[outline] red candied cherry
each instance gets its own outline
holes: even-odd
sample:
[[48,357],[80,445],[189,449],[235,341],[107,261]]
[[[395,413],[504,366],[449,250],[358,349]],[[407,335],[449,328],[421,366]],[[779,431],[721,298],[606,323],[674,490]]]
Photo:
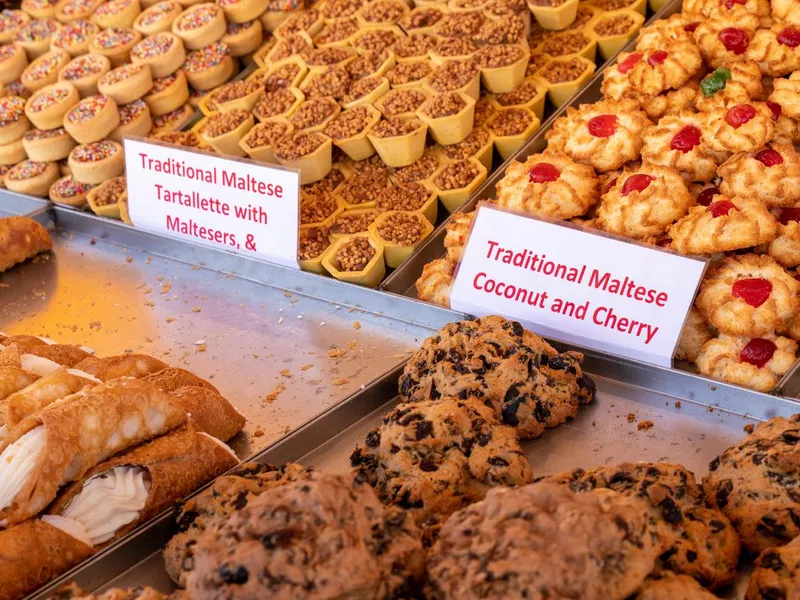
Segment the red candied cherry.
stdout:
[[730,200],[721,200],[713,202],[709,205],[707,209],[712,215],[715,218],[726,215],[730,212],[730,210],[737,208]]
[[700,22],[692,22],[685,25],[683,29],[688,33],[694,33],[694,32],[697,28],[699,26]]
[[656,246],[661,247],[669,247],[672,242],[672,238],[661,238],[663,239],[659,239],[656,243]]
[[700,129],[693,125],[687,125],[680,130],[673,138],[670,145],[671,149],[685,153],[689,152],[701,142],[701,133]]
[[738,55],[744,54],[749,44],[749,37],[745,31],[741,29],[732,27],[728,27],[721,30],[718,34],[719,41],[725,46],[726,50],[735,54]]
[[697,204],[704,206],[709,206],[712,202],[714,197],[720,193],[720,190],[716,187],[711,187],[702,191],[697,197]]
[[561,173],[557,167],[549,163],[538,163],[532,167],[529,172],[529,181],[532,183],[546,183],[556,181],[559,177]]
[[763,338],[752,338],[740,353],[740,360],[755,366],[761,368],[771,360],[777,348],[775,344],[771,341]]
[[622,196],[626,196],[635,191],[640,192],[647,188],[655,178],[655,177],[645,174],[634,174],[627,178],[624,183],[621,191]]
[[772,112],[773,120],[777,120],[781,117],[782,109],[780,105],[770,101],[765,102]]
[[592,118],[588,123],[588,129],[591,135],[602,138],[606,138],[612,136],[616,131],[618,118],[614,115],[604,114]]
[[736,281],[732,286],[732,296],[743,299],[748,304],[756,308],[762,305],[769,297],[773,288],[771,282],[766,279],[760,278],[749,278]]
[[800,207],[786,207],[782,208],[778,217],[778,221],[783,225],[788,225],[789,222],[794,221],[800,221]]
[[643,53],[640,52],[636,52],[631,54],[618,64],[618,71],[624,74],[631,70],[643,57]]
[[761,162],[768,167],[776,166],[784,163],[784,161],[781,155],[773,149],[768,148],[758,152],[754,157],[757,160]]
[[725,119],[728,124],[737,129],[748,122],[756,116],[756,110],[751,104],[741,104],[733,107],[727,111]]
[[727,9],[731,10],[737,5],[745,5],[748,0],[720,0],[720,5],[724,5]]
[[800,46],[800,30],[791,27],[787,27],[780,31],[780,32],[777,36],[777,41],[781,44],[793,48]]
[[615,177],[607,183],[604,189],[603,193],[606,193],[610,191],[616,184],[619,178],[620,177]]
[[659,50],[654,52],[649,56],[648,61],[649,64],[654,67],[662,64],[670,54],[665,51]]

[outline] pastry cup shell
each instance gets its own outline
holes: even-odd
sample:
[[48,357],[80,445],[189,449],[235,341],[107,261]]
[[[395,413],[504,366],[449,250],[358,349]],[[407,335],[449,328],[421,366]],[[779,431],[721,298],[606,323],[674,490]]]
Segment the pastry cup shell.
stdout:
[[116,142],[112,142],[117,146],[115,153],[101,160],[83,163],[74,159],[74,150],[69,154],[68,163],[72,176],[79,182],[92,185],[96,185],[102,183],[107,180],[121,175],[124,171],[124,151],[122,145]]
[[[316,20],[304,29],[308,34],[313,37],[322,29],[325,23],[325,22],[320,11]],[[286,31],[286,28],[278,26],[273,32],[274,33],[274,37],[280,39],[288,36],[294,33],[293,31]]]
[[[475,158],[486,168],[487,172],[492,172],[494,142],[494,138],[489,132],[489,137],[487,143],[483,146],[471,156],[467,158]],[[443,149],[440,148],[438,153],[443,163],[451,163],[459,159],[452,159],[446,156]],[[485,129],[482,126],[481,129]]]
[[233,77],[236,71],[236,67],[232,57],[227,54],[219,63],[215,65],[194,73],[186,72],[186,76],[190,85],[194,88],[200,91],[205,91],[210,90],[220,85]]
[[[388,267],[393,268],[397,268],[430,236],[434,229],[434,227],[426,217],[417,211],[387,211],[380,214],[378,218],[369,226],[369,233],[378,240],[384,246],[384,259]],[[400,245],[382,238],[378,230],[379,225],[391,216],[396,214],[403,214],[414,215],[423,226],[423,232],[418,241],[410,245]]]
[[87,195],[86,198],[90,208],[96,215],[117,220],[121,220],[121,215],[120,211],[121,205],[121,200],[127,202],[127,190],[123,191],[121,196],[117,203],[106,205],[98,205],[96,202],[96,197],[103,188],[111,183],[115,178],[114,178],[90,190]]
[[[217,112],[229,112],[233,110],[241,109],[251,111],[262,92],[261,88],[256,90],[242,97],[222,102],[218,102],[212,98],[216,90],[212,91],[203,97],[199,102],[199,107],[204,116],[208,116]],[[212,101],[215,108],[211,108],[209,105]]]
[[442,145],[449,145],[459,143],[469,136],[473,129],[475,100],[463,92],[457,93],[466,105],[456,114],[443,117],[431,117],[424,111],[435,99],[435,96],[427,100],[416,111],[417,118],[428,125],[429,132],[436,142]]
[[[601,56],[606,60],[617,53],[620,50],[633,38],[642,26],[645,20],[644,15],[637,11],[632,9],[624,9],[617,11],[601,13],[592,18],[585,30],[596,40]],[[600,22],[606,18],[612,17],[625,14],[633,19],[633,23],[627,32],[621,34],[609,36],[602,36],[595,31],[594,27]]]
[[169,32],[162,32],[160,35],[168,36],[174,39],[168,51],[161,55],[145,57],[140,57],[135,54],[130,55],[132,63],[141,63],[150,65],[153,78],[161,78],[169,75],[180,69],[186,59],[186,54],[183,42],[179,37]]
[[131,30],[134,34],[134,39],[127,43],[110,48],[105,48],[95,43],[94,38],[89,45],[89,52],[106,56],[110,60],[112,67],[119,67],[126,63],[131,62],[131,49],[142,40],[142,34],[135,30]]
[[125,137],[146,137],[152,129],[152,118],[149,109],[146,104],[143,111],[134,119],[123,125],[122,124],[109,134],[108,139],[122,144]]
[[[340,114],[342,109],[340,105],[331,97],[319,97],[312,100],[326,100],[327,104],[331,107],[332,112],[322,122],[315,125],[303,128],[299,128],[293,123],[295,130],[309,133],[320,132],[324,132],[331,120],[332,120]],[[291,115],[289,119],[291,123]]]
[[[185,48],[192,50],[197,50],[214,43],[220,40],[225,35],[226,27],[226,22],[223,10],[218,5],[211,3],[202,3],[191,6],[182,12],[173,22],[171,28],[171,32],[183,41]],[[179,24],[184,17],[201,8],[206,9],[214,9],[215,13],[209,22],[197,28],[188,30],[180,29]]]
[[66,80],[62,74],[70,63],[66,65],[59,70],[58,81],[70,83],[77,89],[82,98],[97,94],[98,90],[97,88],[99,81],[111,68],[111,64],[107,57],[95,54],[93,56],[102,63],[101,70],[97,73],[90,73],[85,76],[78,79]]
[[440,200],[446,209],[451,214],[460,208],[489,176],[484,164],[475,158],[470,158],[469,161],[479,169],[479,174],[465,187],[452,190],[444,190],[438,187],[435,183],[436,178],[439,174],[447,165],[447,163],[441,166],[430,178]]
[[333,138],[333,144],[347,154],[352,160],[357,161],[364,160],[375,154],[376,151],[368,136],[373,127],[377,124],[381,117],[380,111],[373,106],[369,105],[365,109],[371,114],[368,123],[364,129],[356,135],[345,138],[337,139]]
[[21,140],[29,159],[38,162],[56,162],[67,158],[72,149],[76,146],[76,142],[65,130],[62,135],[55,137],[26,139],[24,136]]
[[13,180],[9,178],[7,173],[4,182],[5,186],[9,191],[40,197],[44,197],[48,195],[50,186],[61,176],[57,163],[49,163],[44,171],[37,176],[22,180]]
[[278,38],[273,36],[266,41],[262,43],[258,49],[254,51],[252,58],[258,67],[263,69],[269,67],[271,63],[265,58],[276,44]]
[[298,88],[290,87],[289,90],[295,96],[295,100],[289,108],[282,113],[276,115],[272,115],[268,117],[261,116],[257,111],[257,106],[261,96],[260,93],[253,110],[253,114],[260,122],[276,116],[281,116],[286,117],[290,116],[305,99],[305,95]]
[[148,9],[156,5],[153,5],[138,15],[134,21],[132,27],[144,36],[148,36],[163,32],[169,32],[174,21],[182,11],[179,3],[175,2],[173,9],[162,18],[148,25],[142,23],[147,13]]
[[[461,62],[471,59],[474,56],[475,52],[467,54],[455,56],[445,56],[438,53],[436,47],[428,52],[428,55],[432,63],[436,66],[441,66],[447,63],[456,61]],[[425,56],[420,57],[415,57],[416,60],[424,60]],[[406,62],[412,59],[405,59],[398,62]]]
[[44,54],[50,50],[50,37],[41,39],[16,42],[22,46],[26,53],[29,61],[32,61]]
[[5,85],[13,82],[19,80],[21,76],[28,64],[27,56],[23,48],[18,44],[11,44],[15,49],[14,53],[0,64],[0,85]]
[[263,37],[263,27],[259,20],[254,20],[252,26],[242,30],[234,34],[226,32],[221,41],[230,49],[231,56],[236,57],[242,57],[251,54],[257,50],[261,44]]
[[392,32],[400,38],[405,37],[405,33],[398,25],[392,24],[382,24],[379,25],[361,28],[350,39],[350,45],[356,50],[358,54],[364,54],[370,51],[369,49],[362,48],[358,46],[358,39],[369,32],[377,30],[384,30]]
[[259,18],[265,30],[272,33],[292,14],[288,11],[271,11],[267,10],[261,14]]
[[560,5],[555,7],[528,5],[531,11],[541,27],[548,30],[561,30],[569,28],[576,16],[579,4],[578,0],[567,0]]
[[325,140],[319,147],[309,154],[295,159],[284,159],[276,155],[278,162],[283,166],[300,170],[300,183],[303,185],[317,181],[323,178],[331,171],[332,165],[332,140],[326,135]]
[[278,70],[282,66],[288,63],[293,63],[300,67],[300,69],[294,79],[290,82],[288,87],[293,88],[298,88],[310,71],[304,61],[298,57],[293,57],[281,62],[280,65],[274,65],[264,69],[255,72],[249,77],[255,77],[260,75],[264,77],[269,76]]
[[[461,87],[453,90],[445,90],[448,91],[461,92],[471,97],[477,102],[480,97],[481,72],[480,69],[468,83]],[[444,92],[433,87],[430,83],[430,76],[426,76],[422,81],[425,88],[432,96]]]
[[334,241],[344,238],[348,238],[354,235],[369,233],[369,227],[365,231],[353,233],[337,233],[332,230],[338,218],[351,215],[358,215],[368,213],[374,213],[379,214],[377,210],[372,206],[366,206],[368,207],[352,208],[347,208],[326,220],[327,225],[330,229],[329,240]]
[[385,77],[381,77],[381,80],[377,87],[370,92],[352,101],[344,103],[343,108],[347,109],[363,105],[374,106],[375,102],[379,100],[383,96],[391,89],[388,81]]
[[244,23],[256,19],[265,12],[266,4],[263,0],[240,0],[232,4],[227,4],[222,7],[227,21],[233,23]]
[[26,150],[24,146],[22,138],[0,146],[0,165],[6,166],[9,165],[14,165],[19,162],[26,160],[28,158]]
[[540,84],[547,88],[549,97],[554,106],[559,107],[566,103],[575,94],[594,73],[596,68],[595,63],[584,58],[579,58],[586,66],[584,72],[577,78],[571,81],[556,83],[552,83],[537,73],[534,77]]
[[[353,48],[343,48],[348,51],[348,55],[343,59],[335,63],[328,65],[314,65],[307,62],[303,61],[307,68],[310,74],[319,74],[325,72],[330,67],[345,67],[358,58],[358,54]],[[282,64],[298,57],[292,56],[275,64]]]
[[[631,4],[618,10],[633,10],[645,16],[647,10],[648,0],[634,0]],[[596,5],[595,0],[591,0],[589,5]],[[608,11],[604,14],[608,14],[610,12],[617,12],[615,11]],[[599,10],[603,10],[602,8],[598,6]]]
[[239,142],[240,146],[251,159],[266,163],[279,164],[278,160],[274,153],[274,145],[253,147],[249,145],[249,140],[263,123],[278,122],[285,124],[287,128],[285,135],[290,135],[294,132],[294,128],[290,122],[283,117],[273,117],[254,125],[250,130]]
[[480,67],[481,78],[484,88],[491,93],[497,94],[511,91],[523,82],[529,60],[529,52],[524,50],[522,56],[515,62],[505,66],[494,68]]
[[203,119],[191,130],[199,134],[208,145],[221,155],[238,157],[242,157],[246,155],[245,150],[240,146],[239,142],[252,128],[255,122],[253,116],[249,115],[245,120],[232,130],[215,137],[208,136],[205,131],[205,127],[212,118],[218,114],[223,113],[216,113]]
[[[391,93],[396,89],[399,91],[404,91],[397,88],[393,88],[373,104],[386,118],[401,118],[405,119],[412,118],[416,118],[416,111],[409,111],[402,113],[394,114],[390,114],[386,112],[385,104],[390,98]],[[426,97],[423,103],[428,100],[434,95],[426,88],[415,88]]]
[[[36,129],[47,130],[56,129],[62,126],[65,115],[72,107],[80,101],[80,96],[76,88],[70,83],[61,82],[42,88],[36,92],[26,101],[25,110],[25,114]],[[37,111],[32,110],[33,103],[38,96],[59,89],[67,91],[67,96],[63,99],[41,110]]]
[[74,196],[66,197],[60,197],[56,195],[53,190],[57,183],[65,179],[75,179],[70,175],[64,175],[55,181],[50,187],[48,191],[48,196],[51,202],[57,205],[61,205],[76,208],[83,208],[87,203],[88,194],[93,188],[92,188]]
[[113,27],[118,28],[131,28],[142,9],[139,0],[133,0],[130,4],[124,6],[114,14],[99,15],[95,12],[89,20],[104,29]]
[[[321,263],[329,273],[336,279],[369,287],[376,288],[383,279],[386,272],[386,266],[384,258],[384,246],[368,234],[354,234],[334,241],[325,253]],[[375,250],[375,254],[363,270],[357,271],[340,271],[334,264],[336,255],[341,247],[356,236],[366,238]]]
[[534,97],[523,103],[502,105],[497,99],[495,95],[489,96],[489,102],[498,109],[513,108],[526,108],[532,110],[540,120],[542,120],[547,93],[547,88],[543,86],[541,80],[530,77],[523,81],[524,82],[529,80],[536,84],[537,93]]
[[189,91],[186,77],[181,69],[175,75],[176,78],[174,83],[158,92],[144,96],[143,100],[147,105],[152,115],[157,116],[163,115],[179,108],[187,102],[189,98]]
[[98,141],[108,136],[112,131],[118,127],[120,119],[117,105],[111,99],[92,117],[84,122],[74,123],[65,116],[64,121],[64,127],[71,136],[80,144],[85,144]]
[[[59,72],[71,59],[69,55],[63,50],[53,50],[43,54],[34,60],[31,61],[22,74],[20,78],[21,83],[30,91],[34,92],[57,82]],[[57,65],[43,77],[33,78],[31,74],[39,62],[43,62],[48,60],[53,56],[57,56]]]
[[[317,274],[319,275],[330,276],[330,274],[325,268],[322,263],[331,246],[330,244],[320,255],[315,258],[302,260],[298,258],[298,263],[301,269],[301,270]],[[301,230],[306,229],[318,228],[321,226],[315,225],[304,225],[300,227]]]
[[196,112],[191,105],[187,103],[175,111],[180,111],[181,114],[176,118],[160,126],[155,120],[153,123],[152,133],[157,133],[170,132],[182,129],[190,121]]
[[104,82],[102,78],[98,83],[98,91],[114,100],[118,105],[128,104],[145,96],[153,86],[153,79],[150,66],[145,63],[141,68],[126,79],[122,81],[111,83]]
[[390,167],[403,167],[411,164],[420,158],[424,151],[428,125],[412,118],[411,122],[416,121],[419,125],[415,131],[405,135],[381,138],[370,132],[367,136],[385,164]]
[[[363,14],[370,6],[371,2],[365,2],[363,6],[356,12],[356,18],[360,26],[360,31],[366,28],[372,29],[388,27],[394,24],[390,22],[372,22],[365,19]],[[403,5],[403,15],[397,19],[398,23],[409,17],[411,10],[409,6],[405,1],[398,0],[397,5]]]
[[494,141],[494,144],[503,160],[506,160],[514,154],[533,134],[539,127],[541,123],[531,110],[532,121],[524,131],[518,134],[502,136],[496,134],[489,129]]

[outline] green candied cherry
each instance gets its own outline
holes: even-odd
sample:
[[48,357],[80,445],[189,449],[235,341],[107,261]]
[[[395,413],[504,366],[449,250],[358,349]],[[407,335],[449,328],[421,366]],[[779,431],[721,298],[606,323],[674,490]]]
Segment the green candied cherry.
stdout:
[[727,81],[731,79],[731,73],[729,69],[724,67],[720,67],[702,81],[700,85],[701,91],[705,97],[709,97],[726,87]]

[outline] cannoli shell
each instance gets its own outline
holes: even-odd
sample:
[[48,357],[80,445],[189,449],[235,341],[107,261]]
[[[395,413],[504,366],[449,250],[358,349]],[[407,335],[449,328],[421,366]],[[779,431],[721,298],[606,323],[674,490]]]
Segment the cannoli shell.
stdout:
[[182,387],[190,386],[204,388],[219,393],[216,387],[209,382],[181,368],[169,367],[147,376],[142,379],[166,392],[172,392]]
[[170,399],[188,413],[199,429],[218,439],[227,441],[238,433],[245,426],[246,418],[232,406],[229,401],[216,392],[200,387],[182,387],[170,393]]
[[4,401],[10,395],[26,387],[36,381],[39,377],[32,373],[25,371],[18,367],[12,366],[0,366],[0,402]]
[[38,346],[46,345],[46,342],[35,336],[23,335],[13,335],[15,336],[10,336],[0,339],[0,344],[7,346],[16,346],[25,352]]
[[74,368],[81,370],[103,381],[108,381],[122,377],[132,377],[138,379],[166,368],[167,364],[153,357],[142,354],[127,354],[123,355],[101,358],[91,356],[76,364]]
[[0,531],[0,600],[15,600],[45,584],[93,554],[92,547],[49,524],[36,519],[26,521],[4,531]]
[[152,386],[133,379],[121,379],[78,392],[21,421],[0,446],[0,455],[12,443],[39,425],[45,426],[46,436],[45,447],[26,482],[9,507],[0,510],[0,527],[10,526],[36,515],[55,499],[59,488],[65,484],[78,479],[98,464],[112,456],[147,440],[155,438],[184,424],[188,418],[186,412],[170,399],[169,395]]
[[28,354],[32,354],[71,368],[92,355],[76,345],[60,344],[56,344],[48,345],[46,344],[41,346],[37,346],[27,351]]
[[239,462],[234,453],[219,441],[199,431],[190,421],[189,425],[142,445],[131,451],[120,455],[95,467],[79,480],[68,486],[48,510],[50,514],[61,514],[90,478],[122,465],[139,466],[150,472],[151,486],[145,507],[139,514],[139,518],[116,532],[114,537],[104,545],[111,544],[140,525],[188,496],[210,480],[236,466]]
[[53,245],[52,240],[46,228],[37,222],[27,217],[9,217],[0,219],[0,272],[7,270],[16,264],[24,261],[42,252],[52,249]]
[[62,368],[57,371],[34,382],[25,388],[9,396],[5,402],[5,411],[0,407],[0,424],[5,422],[11,430],[25,418],[47,407],[57,400],[75,393],[87,386],[95,383],[90,380],[68,372],[66,368]]

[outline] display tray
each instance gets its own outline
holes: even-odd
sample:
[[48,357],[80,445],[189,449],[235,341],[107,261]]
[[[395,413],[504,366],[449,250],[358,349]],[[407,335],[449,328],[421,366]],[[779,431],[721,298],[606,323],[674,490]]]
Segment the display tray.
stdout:
[[48,202],[43,200],[26,195],[14,193],[4,189],[0,188],[0,217],[27,215],[39,211],[48,206]]
[[[743,438],[745,425],[778,415],[789,416],[797,409],[792,401],[768,396],[764,402],[723,410],[690,398],[645,390],[635,385],[595,376],[598,392],[595,402],[581,410],[576,419],[555,429],[549,430],[539,439],[522,443],[536,477],[576,468],[615,464],[631,460],[662,461],[668,460],[683,464],[700,478],[707,472],[707,465],[717,455]],[[255,457],[256,462],[275,464],[293,460],[325,472],[342,473],[349,469],[349,456],[357,444],[363,444],[364,436],[397,401],[397,381],[402,370],[398,367]],[[110,587],[132,587],[149,585],[167,593],[175,588],[164,571],[161,551],[173,532],[170,514],[165,514],[129,537],[42,590],[32,598],[43,600],[61,583],[74,580],[87,590],[99,590]],[[743,598],[747,577],[746,568],[735,585],[725,591],[725,598]],[[638,423],[647,420],[654,424],[649,430],[639,430]],[[628,414],[634,414],[635,422],[629,422]]]

